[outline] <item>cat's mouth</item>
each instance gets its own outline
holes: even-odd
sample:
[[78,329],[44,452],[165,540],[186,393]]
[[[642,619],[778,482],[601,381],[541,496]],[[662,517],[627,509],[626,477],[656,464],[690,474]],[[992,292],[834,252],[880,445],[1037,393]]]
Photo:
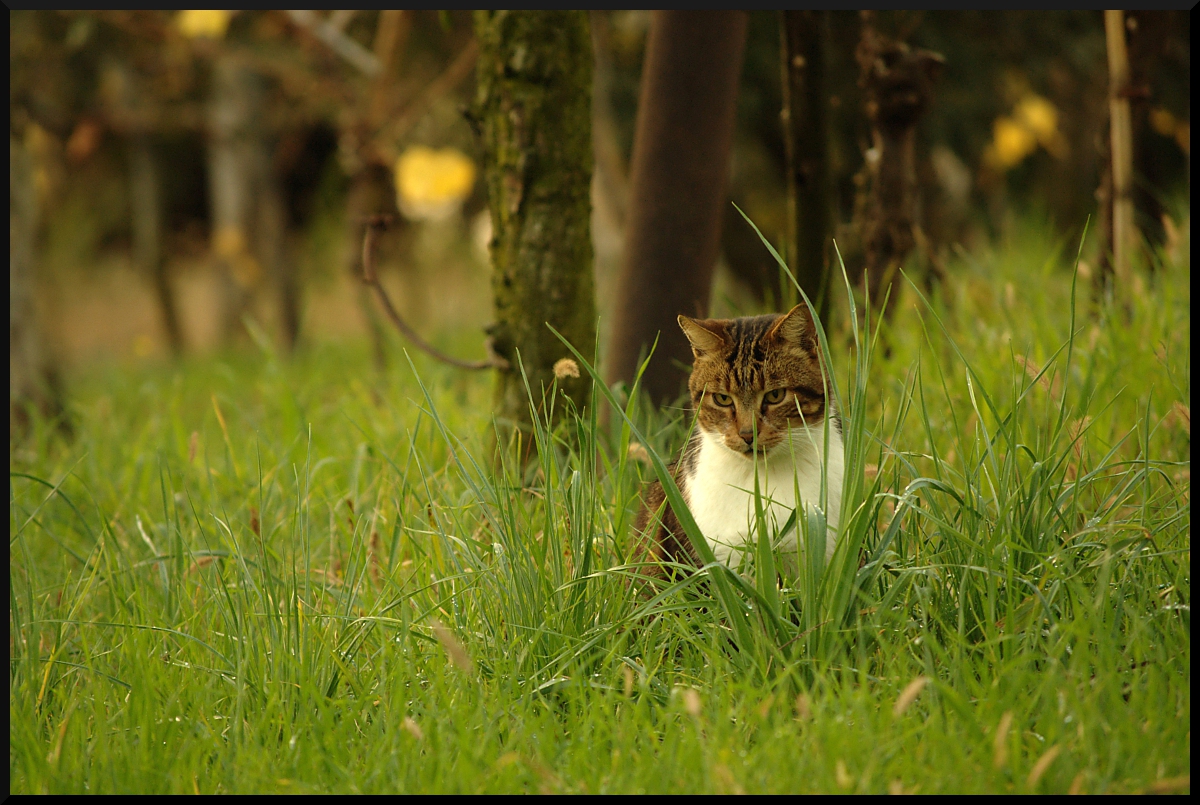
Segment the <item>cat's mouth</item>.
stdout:
[[766,457],[776,445],[774,444],[768,445],[756,443],[754,444],[743,444],[739,446],[735,446],[731,449],[749,459],[755,456]]

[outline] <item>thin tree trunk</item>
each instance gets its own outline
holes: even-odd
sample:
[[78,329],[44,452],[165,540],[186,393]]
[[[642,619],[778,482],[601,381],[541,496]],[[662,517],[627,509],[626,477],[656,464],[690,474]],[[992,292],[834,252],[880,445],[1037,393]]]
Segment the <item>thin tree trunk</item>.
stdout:
[[825,42],[827,38],[829,11],[781,11],[781,39],[784,141],[787,166],[788,202],[788,252],[786,258],[799,284],[817,308],[822,320],[828,316],[833,202],[829,174]]
[[[590,224],[590,191],[593,163],[591,128],[592,55],[587,12],[553,11],[476,11],[475,28],[480,47],[475,118],[480,122],[485,156],[485,170],[494,235],[490,244],[496,321],[489,329],[493,350],[513,368],[497,371],[494,412],[503,428],[523,428],[532,420],[522,370],[537,403],[555,380],[554,364],[570,354],[547,325],[551,325],[584,354],[593,352],[596,326]],[[586,378],[560,377],[559,388],[582,409],[589,387]]]
[[1124,16],[1122,10],[1105,10],[1105,24],[1109,73],[1110,137],[1111,146],[1112,264],[1116,290],[1127,288],[1130,272],[1130,262],[1137,235],[1135,226],[1132,190],[1132,163],[1133,155],[1130,104],[1128,95],[1129,83],[1129,69]]
[[175,356],[181,355],[184,348],[183,336],[173,293],[171,288],[162,245],[162,197],[159,165],[150,138],[144,134],[132,134],[129,141],[131,226],[132,230],[134,261],[141,272],[150,279],[156,294],[169,347]]
[[213,248],[218,264],[220,291],[219,331],[222,341],[227,343],[243,330],[241,320],[250,300],[252,291],[261,278],[261,267],[253,255],[250,244],[254,209],[255,141],[259,136],[257,121],[262,109],[263,94],[261,77],[229,55],[224,53],[214,61],[209,111],[210,135],[208,149]]
[[264,138],[255,142],[253,184],[255,207],[254,221],[255,249],[260,263],[275,292],[278,304],[279,326],[284,348],[290,354],[295,350],[299,336],[299,288],[294,261],[289,253],[287,241],[287,213],[280,180],[274,168],[273,151]]
[[633,152],[625,248],[617,284],[613,326],[607,357],[606,382],[633,382],[640,358],[657,338],[658,346],[643,380],[645,389],[658,404],[673,401],[681,393],[686,374],[679,366],[690,364],[693,354],[676,321],[678,314],[703,315],[707,312],[726,208],[726,186],[735,119],[737,93],[748,20],[745,11],[655,11],[646,48]]
[[932,102],[932,89],[943,62],[941,55],[927,51],[910,49],[906,44],[881,35],[874,27],[872,12],[863,11],[862,37],[856,54],[861,70],[860,84],[866,95],[866,113],[872,127],[873,147],[866,157],[869,188],[864,220],[860,221],[865,258],[865,278],[872,306],[878,309],[895,276],[916,243],[915,221],[917,200],[915,137],[917,123]]
[[60,430],[70,434],[70,423],[66,420],[56,371],[45,343],[36,311],[34,285],[39,214],[32,156],[22,142],[10,131],[10,441],[29,429],[31,408],[45,417],[57,417]]

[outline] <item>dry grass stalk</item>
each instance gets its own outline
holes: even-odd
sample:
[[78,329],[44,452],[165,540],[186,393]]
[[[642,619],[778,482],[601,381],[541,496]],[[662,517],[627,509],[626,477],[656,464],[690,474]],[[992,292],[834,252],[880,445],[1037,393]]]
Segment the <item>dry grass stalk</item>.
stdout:
[[702,702],[698,691],[693,688],[686,688],[681,692],[681,696],[684,708],[692,717],[699,718],[702,711]]
[[1167,794],[1186,790],[1190,788],[1190,774],[1177,777],[1160,779],[1149,785],[1144,789],[1144,793],[1155,794]]
[[1173,405],[1171,409],[1163,418],[1163,424],[1169,427],[1173,427],[1177,426],[1182,428],[1187,436],[1190,438],[1190,407],[1184,404],[1180,401],[1176,401]]
[[204,556],[200,557],[193,562],[189,568],[188,574],[192,574],[209,565],[214,561],[215,557],[210,555],[211,556]]
[[796,698],[794,706],[797,721],[806,721],[811,720],[812,716],[811,700],[806,693],[800,693]]
[[1061,389],[1061,382],[1057,378],[1052,382],[1049,371],[1044,373],[1037,363],[1023,355],[1018,354],[1013,357],[1030,378],[1036,382],[1043,390],[1055,397],[1059,396]]
[[423,732],[418,724],[410,717],[405,716],[401,724],[402,728],[410,734],[414,738],[419,741],[423,740]]
[[381,539],[377,530],[372,530],[368,548],[368,556],[369,570],[372,581],[375,586],[379,587],[382,581],[381,558]]
[[1069,461],[1066,470],[1066,476],[1068,480],[1074,480],[1077,476],[1083,461],[1083,454],[1084,444],[1083,435],[1092,420],[1091,416],[1087,415],[1071,423],[1068,429],[1068,434],[1071,441],[1074,455]]
[[998,769],[1006,765],[1008,757],[1008,735],[1013,719],[1013,713],[1011,710],[1005,712],[1001,717],[996,729],[994,737],[994,766]]
[[718,763],[713,765],[713,774],[715,786],[719,794],[725,794],[744,795],[745,791],[736,780],[728,766],[722,763]]
[[628,449],[628,457],[647,465],[651,464],[651,458],[645,446],[638,442],[630,442]]
[[842,759],[838,759],[835,766],[835,776],[837,784],[840,788],[849,789],[853,787],[854,781],[849,773],[845,763]]
[[1061,747],[1057,744],[1047,749],[1034,765],[1029,774],[1026,782],[1029,789],[1033,789],[1044,774],[1051,764],[1061,751]]
[[907,710],[927,685],[929,680],[924,676],[918,676],[909,683],[900,694],[897,699],[893,710],[894,716],[899,717]]
[[435,636],[443,646],[452,664],[469,675],[474,673],[474,664],[464,646],[448,628],[438,620],[434,619],[430,623]]

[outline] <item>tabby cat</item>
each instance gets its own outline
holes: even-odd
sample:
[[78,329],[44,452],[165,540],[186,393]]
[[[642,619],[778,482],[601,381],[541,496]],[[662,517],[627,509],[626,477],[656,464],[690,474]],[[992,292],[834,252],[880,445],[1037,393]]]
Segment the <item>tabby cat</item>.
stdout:
[[[822,469],[825,464],[827,532],[825,558],[832,556],[838,521],[844,469],[844,450],[840,419],[827,396],[828,377],[823,382],[816,330],[806,305],[798,305],[787,313],[731,319],[693,319],[682,315],[677,318],[691,345],[695,359],[688,386],[698,426],[671,471],[698,526],[718,560],[735,569],[756,541],[754,488],[756,470],[763,509],[773,536],[786,524],[797,504],[797,490],[803,506],[820,506]],[[699,566],[698,557],[666,500],[661,484],[655,480],[647,489],[635,529],[642,538],[642,558]],[[775,543],[788,556],[795,558],[797,532],[794,526]]]

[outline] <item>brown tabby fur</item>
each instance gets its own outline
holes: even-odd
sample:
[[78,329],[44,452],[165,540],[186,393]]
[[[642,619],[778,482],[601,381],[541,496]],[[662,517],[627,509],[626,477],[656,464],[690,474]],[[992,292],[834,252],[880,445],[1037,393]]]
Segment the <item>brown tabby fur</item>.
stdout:
[[[695,360],[689,382],[692,410],[697,414],[698,428],[670,470],[686,501],[688,479],[694,475],[700,431],[718,434],[727,448],[753,458],[753,452],[766,453],[786,439],[790,427],[821,427],[827,408],[816,330],[807,306],[799,304],[786,314],[772,314],[732,319],[693,319],[680,315],[677,320],[691,344]],[[698,567],[700,563],[691,543],[667,501],[660,482],[655,480],[645,489],[643,506],[634,524],[640,540],[635,559],[646,562],[671,562]],[[755,406],[761,393],[780,388],[787,390],[778,403]],[[664,568],[650,563],[643,572],[661,578]],[[721,407],[714,398],[718,393],[730,396],[735,404]],[[842,425],[835,411],[831,424],[840,431]]]

